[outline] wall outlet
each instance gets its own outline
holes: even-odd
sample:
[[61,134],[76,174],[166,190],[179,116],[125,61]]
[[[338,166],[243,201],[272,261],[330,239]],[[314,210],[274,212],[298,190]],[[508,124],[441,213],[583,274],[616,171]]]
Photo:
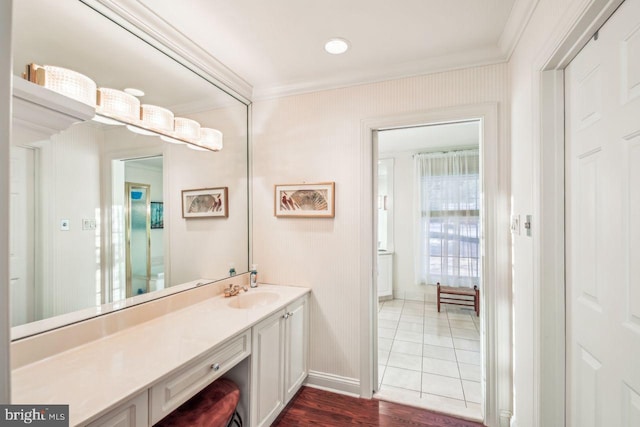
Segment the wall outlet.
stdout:
[[70,229],[70,220],[66,219],[62,219],[60,222],[60,230],[63,231],[69,231]]
[[82,230],[95,230],[96,228],[96,220],[94,219],[83,219],[82,222]]

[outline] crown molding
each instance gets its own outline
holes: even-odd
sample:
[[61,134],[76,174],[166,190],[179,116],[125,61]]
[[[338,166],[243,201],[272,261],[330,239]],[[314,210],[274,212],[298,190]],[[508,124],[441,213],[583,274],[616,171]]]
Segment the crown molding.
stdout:
[[498,41],[498,46],[505,56],[507,62],[510,58],[531,18],[540,0],[515,0],[509,16],[502,33]]
[[381,82],[462,69],[491,65],[506,62],[506,55],[496,46],[490,46],[441,56],[413,62],[400,64],[394,64],[384,69],[364,69],[342,74],[338,77],[331,77],[320,80],[285,83],[281,85],[261,87],[254,87],[253,96],[254,101],[270,99],[301,94]]
[[136,0],[79,0],[155,47],[173,59],[181,63],[195,73],[206,79],[245,104],[250,104],[253,90],[252,86],[233,71],[144,5]]

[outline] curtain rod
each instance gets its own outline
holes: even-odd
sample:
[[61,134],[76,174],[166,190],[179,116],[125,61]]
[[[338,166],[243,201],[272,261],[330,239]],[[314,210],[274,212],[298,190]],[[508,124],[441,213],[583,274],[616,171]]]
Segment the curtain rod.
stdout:
[[455,149],[446,151],[442,150],[430,151],[426,152],[414,153],[411,158],[422,155],[437,154],[459,153],[466,152],[478,152],[479,155],[479,148],[469,148],[461,149],[463,148],[459,149]]

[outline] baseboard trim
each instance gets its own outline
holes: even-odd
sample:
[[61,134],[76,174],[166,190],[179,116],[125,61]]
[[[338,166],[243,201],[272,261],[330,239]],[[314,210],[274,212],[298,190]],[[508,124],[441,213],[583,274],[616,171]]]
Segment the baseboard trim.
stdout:
[[360,398],[360,381],[354,378],[345,377],[321,372],[315,371],[310,371],[304,385],[328,391]]

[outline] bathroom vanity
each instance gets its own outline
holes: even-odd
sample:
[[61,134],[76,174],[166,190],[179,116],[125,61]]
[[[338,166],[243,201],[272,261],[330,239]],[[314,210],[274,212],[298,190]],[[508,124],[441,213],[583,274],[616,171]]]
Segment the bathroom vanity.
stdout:
[[[151,426],[216,379],[225,376],[235,381],[241,389],[241,399],[238,409],[246,425],[268,427],[301,386],[308,373],[309,289],[289,286],[261,285],[227,299],[221,294],[226,282],[194,289],[165,298],[28,338],[13,343],[12,403],[49,404],[69,404],[70,426]],[[90,336],[98,327],[103,335],[67,349],[63,343],[70,337]],[[37,360],[28,360],[33,351],[45,347],[52,353]]]

